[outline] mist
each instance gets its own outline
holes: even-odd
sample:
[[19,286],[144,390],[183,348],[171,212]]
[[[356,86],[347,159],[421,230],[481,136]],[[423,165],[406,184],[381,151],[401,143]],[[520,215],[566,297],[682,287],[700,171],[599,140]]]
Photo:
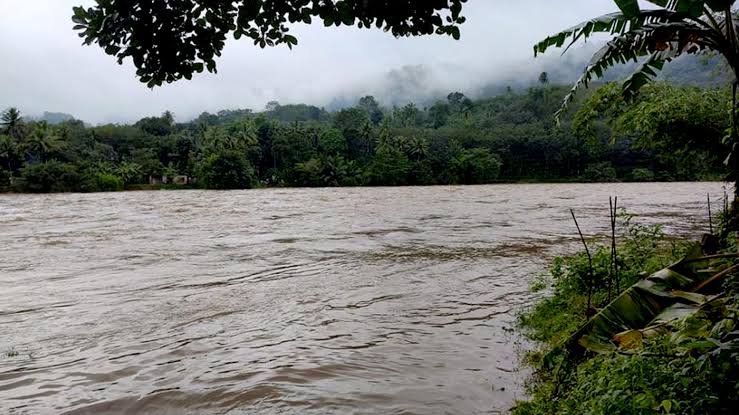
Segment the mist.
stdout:
[[591,17],[613,11],[615,6],[612,0],[578,0],[554,2],[541,0],[470,0],[463,11],[468,21],[462,26],[462,40],[439,36],[397,39],[378,30],[295,25],[292,30],[301,43],[291,51],[286,48],[259,49],[247,41],[229,40],[218,64],[218,74],[201,74],[193,79],[151,89],[136,80],[133,64],[126,60],[122,66],[96,46],[81,46],[81,39],[72,31],[71,8],[77,4],[92,5],[91,0],[0,0],[0,50],[3,58],[0,67],[0,109],[15,105],[28,115],[40,114],[45,111],[64,112],[91,123],[128,122],[169,110],[174,112],[178,121],[186,121],[205,111],[216,112],[222,109],[249,108],[260,111],[268,101],[334,107],[349,104],[359,96],[373,94],[384,105],[395,105],[410,101],[424,102],[457,90],[476,97],[487,85],[516,85],[521,82],[531,82],[543,69],[556,73],[559,65],[572,65],[593,46],[575,52],[568,60],[560,60],[559,52],[553,51],[542,58],[533,59],[532,45],[546,36]]

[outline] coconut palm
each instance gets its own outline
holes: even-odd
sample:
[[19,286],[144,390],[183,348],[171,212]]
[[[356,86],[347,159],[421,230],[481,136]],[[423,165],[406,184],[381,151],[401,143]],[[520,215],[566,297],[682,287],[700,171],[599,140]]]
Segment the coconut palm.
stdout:
[[61,147],[61,142],[53,129],[45,122],[40,122],[35,127],[31,133],[22,143],[27,155],[31,158],[42,162],[47,161],[48,155],[57,150]]
[[344,178],[349,174],[350,165],[343,157],[336,155],[338,156],[327,156],[322,161],[323,166],[321,178],[323,183],[328,186],[339,186]]
[[363,152],[366,156],[372,153],[372,146],[374,131],[372,124],[367,120],[361,127],[359,131],[359,136],[361,140],[361,144]]
[[402,135],[398,135],[393,137],[389,140],[388,145],[392,148],[404,152],[407,150],[409,141],[408,137]]
[[203,143],[211,149],[214,150],[231,149],[232,141],[226,131],[222,127],[218,126],[209,126],[203,133]]
[[16,158],[17,154],[18,147],[15,141],[11,136],[7,135],[0,135],[0,159],[4,160],[5,166],[9,172],[12,172],[12,168],[13,160]]
[[375,143],[376,148],[384,146],[391,145],[393,138],[390,132],[390,125],[389,120],[387,117],[383,122],[379,130],[379,133],[376,138]]
[[423,137],[417,136],[412,136],[406,140],[405,144],[405,148],[410,158],[417,161],[425,158],[428,152],[428,144],[427,140]]
[[23,135],[24,124],[20,112],[17,108],[12,107],[3,112],[0,118],[2,121],[0,124],[3,128],[3,133],[8,135],[17,140],[21,139]]
[[226,142],[230,149],[234,149],[241,148],[241,149],[258,145],[258,140],[253,123],[249,120],[243,120],[236,123],[228,129]]

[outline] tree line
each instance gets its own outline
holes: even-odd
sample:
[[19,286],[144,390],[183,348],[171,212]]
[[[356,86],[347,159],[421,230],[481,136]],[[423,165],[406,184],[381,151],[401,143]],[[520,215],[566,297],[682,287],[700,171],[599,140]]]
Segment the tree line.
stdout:
[[578,95],[576,109],[563,116],[558,127],[553,117],[568,88],[549,84],[546,74],[541,74],[538,85],[521,92],[510,90],[496,96],[475,101],[456,91],[424,108],[412,103],[399,107],[383,108],[372,95],[360,98],[355,106],[332,112],[311,105],[268,103],[263,111],[231,110],[203,114],[189,122],[177,123],[170,112],[131,123],[88,126],[80,120],[68,120],[52,125],[42,121],[26,120],[14,107],[3,112],[0,127],[0,190],[22,192],[108,191],[145,187],[152,178],[186,176],[193,186],[216,189],[248,188],[262,186],[375,186],[465,184],[530,181],[659,181],[721,179],[725,169],[718,155],[725,154],[722,140],[730,123],[727,114],[731,104],[729,91],[658,83],[647,87],[649,91],[630,103],[617,100],[617,88],[611,84]]

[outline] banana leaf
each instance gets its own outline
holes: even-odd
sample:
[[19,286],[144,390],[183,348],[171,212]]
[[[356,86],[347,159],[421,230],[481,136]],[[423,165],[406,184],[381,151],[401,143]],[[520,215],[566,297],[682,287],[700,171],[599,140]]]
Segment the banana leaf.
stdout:
[[696,312],[701,307],[713,298],[693,291],[704,287],[703,283],[727,273],[716,268],[717,261],[730,256],[724,255],[713,256],[685,258],[635,283],[591,318],[576,332],[557,349],[563,348],[572,356],[582,355],[587,351],[598,353],[609,353],[619,348],[638,348],[645,336],[659,331],[662,326]]

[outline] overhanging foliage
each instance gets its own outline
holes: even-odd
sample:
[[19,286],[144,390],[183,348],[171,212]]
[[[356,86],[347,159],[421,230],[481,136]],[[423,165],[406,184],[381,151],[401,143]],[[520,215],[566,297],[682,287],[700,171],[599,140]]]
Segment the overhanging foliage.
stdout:
[[459,27],[465,20],[461,13],[464,0],[251,0],[223,1],[201,0],[96,0],[96,7],[75,7],[72,19],[79,34],[87,45],[96,43],[108,54],[117,57],[119,63],[130,57],[137,69],[137,76],[150,87],[157,86],[184,78],[188,79],[206,69],[211,72],[216,72],[216,58],[220,56],[229,34],[236,38],[247,37],[262,48],[284,44],[291,48],[299,42],[290,32],[290,26],[297,24],[311,24],[315,19],[327,26],[356,26],[360,28],[378,28],[397,36],[412,36],[436,34],[444,34],[460,39]]
[[736,22],[731,10],[734,0],[653,0],[649,2],[659,8],[641,9],[637,0],[614,0],[621,11],[605,15],[587,21],[549,37],[534,45],[535,56],[552,47],[562,47],[569,41],[567,49],[577,42],[586,40],[599,32],[614,36],[592,58],[564,100],[560,109],[556,114],[557,121],[573,100],[580,88],[587,87],[594,78],[600,78],[608,68],[631,61],[643,60],[640,65],[623,83],[623,96],[629,100],[645,85],[651,82],[666,63],[684,54],[696,54],[712,51],[724,57],[735,74],[737,69],[738,47]]

